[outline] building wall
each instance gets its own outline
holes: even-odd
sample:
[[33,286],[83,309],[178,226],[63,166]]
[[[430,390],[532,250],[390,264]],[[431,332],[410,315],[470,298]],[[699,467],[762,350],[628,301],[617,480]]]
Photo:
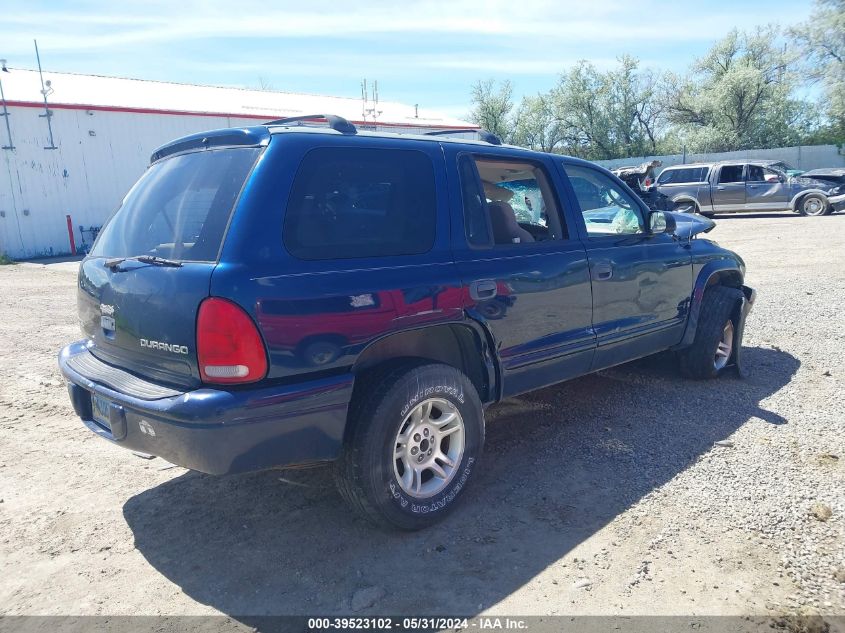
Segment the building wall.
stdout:
[[[9,121],[15,150],[0,150],[0,251],[18,259],[70,253],[66,216],[71,215],[76,245],[83,243],[79,227],[101,226],[146,168],[152,150],[175,138],[209,129],[254,125],[261,122],[256,119],[233,117],[74,109],[51,104],[53,136],[57,149],[45,149],[50,143],[44,108],[9,106]],[[391,126],[385,129],[401,132],[419,132],[420,128]],[[0,145],[8,145],[6,130],[0,118]]]
[[845,157],[836,145],[819,145],[817,146],[801,146],[781,148],[745,150],[719,153],[695,154],[687,154],[685,158],[682,154],[641,157],[594,161],[600,165],[609,169],[626,166],[633,166],[647,161],[658,160],[662,161],[662,167],[657,169],[657,173],[666,167],[683,163],[704,162],[739,159],[776,160],[782,160],[801,170],[806,170],[831,167],[845,167]]

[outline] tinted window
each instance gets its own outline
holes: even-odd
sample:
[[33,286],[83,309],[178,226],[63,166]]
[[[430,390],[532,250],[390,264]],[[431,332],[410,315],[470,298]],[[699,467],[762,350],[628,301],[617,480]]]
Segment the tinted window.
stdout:
[[464,208],[465,230],[468,243],[474,246],[486,246],[491,244],[489,222],[485,203],[479,185],[473,159],[469,156],[462,156],[459,161],[462,198]]
[[703,167],[694,167],[671,169],[664,170],[658,179],[658,184],[674,184],[700,182],[704,182],[709,168],[705,166]]
[[95,256],[126,257],[148,254],[186,261],[217,261],[224,233],[239,193],[261,150],[253,148],[241,148],[197,152],[168,158],[152,165],[126,197],[121,206],[102,230],[92,252]]
[[569,178],[580,206],[588,234],[592,237],[610,235],[642,233],[644,225],[640,208],[636,201],[626,192],[619,185],[615,180],[603,173],[593,169],[576,165],[563,165]]
[[726,165],[721,168],[719,179],[719,183],[734,183],[743,182],[743,165]]
[[298,258],[310,260],[408,255],[424,253],[431,249],[434,242],[436,215],[436,201],[433,164],[425,154],[415,151],[354,148],[318,148],[309,152],[303,160],[294,182],[284,221],[284,243],[289,252]]

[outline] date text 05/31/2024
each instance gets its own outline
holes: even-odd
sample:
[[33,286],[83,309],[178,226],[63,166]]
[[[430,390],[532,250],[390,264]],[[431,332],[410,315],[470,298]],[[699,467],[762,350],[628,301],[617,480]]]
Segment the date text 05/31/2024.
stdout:
[[406,617],[401,619],[388,617],[349,617],[347,618],[309,618],[307,625],[309,631],[330,630],[441,630],[445,629],[460,630],[474,629],[481,630],[524,630],[529,627],[524,620],[505,617],[477,617],[472,619],[464,618],[434,617]]

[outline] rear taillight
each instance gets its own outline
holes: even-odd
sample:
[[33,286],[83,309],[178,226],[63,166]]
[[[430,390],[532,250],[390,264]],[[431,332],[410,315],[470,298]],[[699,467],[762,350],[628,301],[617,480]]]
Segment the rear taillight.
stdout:
[[197,324],[197,354],[201,378],[204,382],[228,384],[253,382],[263,379],[267,372],[267,360],[265,347],[256,326],[248,314],[237,305],[227,300],[213,297],[204,300],[200,305]]

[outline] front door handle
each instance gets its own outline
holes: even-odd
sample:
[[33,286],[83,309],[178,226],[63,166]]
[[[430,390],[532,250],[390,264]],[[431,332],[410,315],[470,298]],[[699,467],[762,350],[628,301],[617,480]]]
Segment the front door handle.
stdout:
[[724,191],[726,188],[723,186],[718,186],[715,188],[719,191]]
[[488,300],[494,298],[497,294],[497,283],[493,280],[479,280],[471,283],[469,289],[470,295],[473,300],[480,301]]
[[592,276],[594,280],[608,280],[612,278],[613,274],[613,269],[611,263],[602,262],[593,265],[591,269],[592,271]]

